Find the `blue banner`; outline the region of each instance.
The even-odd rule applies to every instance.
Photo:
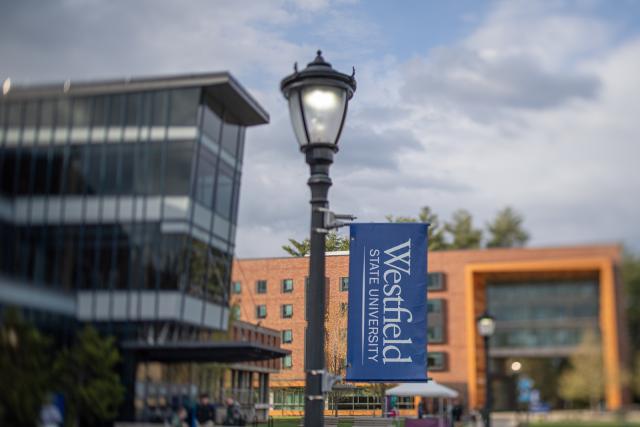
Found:
[[[406,382],[427,380],[426,356],[427,352],[427,295],[426,291],[427,271],[427,246],[428,224],[414,223],[392,224],[351,224],[348,312],[347,381],[368,382]]]

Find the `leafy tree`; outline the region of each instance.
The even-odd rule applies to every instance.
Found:
[[[625,297],[627,301],[627,318],[629,337],[640,337],[640,257],[629,252],[624,253],[621,271],[622,273],[622,280],[625,290]],[[634,381],[635,386],[634,389],[636,398],[640,398],[640,341],[631,339],[631,351],[635,356],[636,361]]]
[[[68,414],[67,419],[70,424],[76,419],[79,426],[94,426],[115,418],[119,407],[124,397],[124,388],[115,369],[120,357],[113,337],[101,337],[93,327],[87,325],[78,333],[75,344],[69,349],[63,350],[59,356],[56,365],[57,370],[68,405]]]
[[[604,393],[604,385],[605,379],[603,370],[603,366],[600,342],[596,335],[592,330],[584,334],[581,344],[569,359],[570,368],[564,371],[559,380],[559,394],[564,400],[583,402],[588,402],[593,410],[596,408],[598,403],[602,400]]]
[[[499,211],[494,219],[492,223],[487,224],[487,228],[490,235],[489,241],[485,245],[490,248],[500,248],[521,247],[525,245],[529,239],[529,235],[522,227],[523,217],[510,207],[506,207]]]
[[[5,313],[0,330],[0,375],[2,382],[0,389],[0,425],[18,427],[29,427],[38,425],[40,410],[51,385],[50,366],[50,341],[38,332],[36,328],[22,319],[18,311],[14,309],[9,309]]]
[[[294,257],[304,257],[310,253],[310,241],[308,237],[302,241],[298,241],[294,239],[289,238],[290,245],[283,245],[282,248],[284,250],[290,255]]]
[[[349,251],[349,238],[345,236],[340,235],[333,230],[326,235],[326,241],[325,246],[327,252],[340,251]],[[309,238],[299,241],[290,238],[289,241],[292,245],[283,245],[282,248],[284,250],[292,256],[297,257],[302,257],[310,254],[310,242]]]
[[[635,391],[636,396],[640,396],[640,352],[636,352],[635,365],[635,370],[633,378],[633,382],[632,386],[634,393]]]
[[[436,250],[443,250],[448,248],[445,237],[445,230],[441,225],[437,215],[431,211],[431,209],[427,206],[423,206],[420,211],[417,218],[413,217],[407,217],[403,216],[395,217],[392,215],[388,215],[385,217],[388,222],[399,223],[417,223],[415,222],[429,223],[430,225],[428,233],[428,240],[429,250],[435,251]]]
[[[447,222],[444,227],[445,231],[450,234],[452,239],[450,246],[451,249],[468,249],[479,248],[482,240],[482,230],[473,228],[472,217],[468,210],[460,209],[453,213],[452,220],[451,222]]]

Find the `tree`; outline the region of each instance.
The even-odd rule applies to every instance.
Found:
[[[45,400],[45,396],[51,386],[50,365],[50,341],[38,332],[34,326],[24,321],[16,309],[8,309],[5,314],[0,330],[0,375],[2,382],[0,389],[0,426],[29,427],[38,425],[40,410]]]
[[[447,222],[444,227],[445,231],[450,234],[452,239],[450,246],[451,249],[468,249],[479,248],[482,240],[482,230],[473,228],[472,217],[468,210],[460,209],[453,213],[452,222]]]
[[[525,245],[529,239],[529,235],[522,227],[523,217],[510,207],[506,207],[499,211],[493,221],[487,224],[487,228],[490,236],[486,246],[490,248],[500,248],[521,247]]]
[[[62,351],[56,363],[57,370],[68,406],[68,413],[67,420],[71,422],[75,419],[80,426],[94,426],[115,418],[119,407],[124,397],[124,388],[115,369],[120,359],[113,337],[101,337],[93,327],[87,325],[77,335],[75,344],[70,348]]]
[[[294,239],[289,238],[290,245],[283,245],[282,248],[284,250],[292,256],[295,257],[304,257],[310,253],[310,242],[308,237],[302,241],[298,241]]]
[[[636,337],[640,336],[640,257],[629,252],[625,251],[623,258],[621,272],[625,295],[627,310],[626,314],[629,334],[630,337]],[[640,398],[640,341],[631,339],[631,353],[635,355],[636,363],[634,381],[636,398]]]
[[[325,354],[327,367],[329,371],[335,375],[343,375],[346,366],[347,334],[347,314],[346,303],[342,303],[335,299],[330,301],[329,299],[325,317]]]
[[[423,206],[420,211],[417,218],[403,216],[395,217],[392,215],[388,215],[385,217],[388,222],[399,223],[412,223],[421,222],[430,224],[428,234],[428,249],[434,251],[447,249],[448,245],[447,245],[444,232],[446,232],[441,225],[437,215],[431,211],[431,209],[427,206]]]
[[[326,235],[326,252],[341,251],[349,251],[349,238],[345,236],[340,235],[333,230]],[[289,238],[290,245],[283,245],[282,248],[284,250],[293,257],[303,257],[310,254],[310,242],[309,238],[299,241]]]
[[[633,378],[632,388],[636,395],[636,396],[640,396],[640,352],[636,352],[635,363],[635,369],[634,373]]]
[[[581,343],[569,360],[570,368],[563,372],[559,380],[559,394],[563,399],[571,401],[587,402],[594,410],[602,399],[604,394],[604,385],[605,379],[604,374],[600,341],[593,331],[587,331],[584,335]]]

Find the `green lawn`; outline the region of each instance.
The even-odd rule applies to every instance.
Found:
[[[298,427],[300,424],[300,418],[283,417],[285,418],[274,417],[274,427]],[[339,422],[338,427],[351,427],[352,423],[349,421]],[[403,427],[405,422],[399,419],[398,427]],[[267,427],[269,424],[259,424],[259,427]]]
[[[572,421],[564,421],[562,422],[533,422],[529,424],[533,427],[615,427],[640,427],[640,423],[622,422],[617,421],[605,422]]]

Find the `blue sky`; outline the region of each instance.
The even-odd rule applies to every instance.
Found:
[[[358,85],[332,172],[334,184],[329,197],[335,210],[354,213],[363,221],[384,221],[385,214],[414,215],[427,204],[445,220],[458,208],[468,208],[480,228],[507,204],[522,213],[534,246],[618,242],[640,250],[640,145],[637,140],[640,58],[640,1],[542,1],[476,2],[317,0],[230,1],[62,0],[47,2],[26,1],[6,3],[0,19],[0,76],[19,83],[230,70],[271,113],[271,124],[248,130],[241,200],[237,253],[244,257],[284,255],[280,248],[288,237],[304,238],[308,229],[308,190],[305,185],[307,171],[291,131],[285,103],[278,89],[279,80],[291,71],[293,62],[306,65],[319,47],[336,68],[347,71],[356,66]]]

